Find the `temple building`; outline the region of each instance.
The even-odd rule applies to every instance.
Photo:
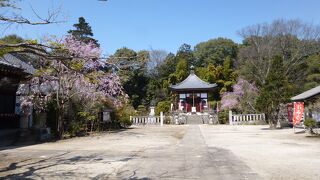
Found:
[[[304,109],[305,117],[307,118],[311,118],[315,120],[319,123],[320,123],[320,86],[316,86],[318,87],[313,88],[302,93],[291,98],[292,101],[295,102],[304,102]]]
[[[19,113],[20,109],[19,108],[20,105],[17,102],[17,98],[16,94],[19,84],[25,80],[29,79],[35,70],[32,66],[26,63],[22,56],[14,53],[9,53],[11,54],[6,54],[0,58],[0,129],[12,129],[21,127],[21,123]]]
[[[191,70],[190,74],[186,79],[181,82],[176,84],[177,85],[172,85],[169,87],[171,91],[175,93],[177,96],[176,101],[174,105],[175,109],[186,113],[201,113],[205,111],[210,109],[210,106],[208,102],[208,94],[214,90],[217,86],[217,84],[211,84],[206,82],[202,80],[196,75],[195,75],[193,70]]]

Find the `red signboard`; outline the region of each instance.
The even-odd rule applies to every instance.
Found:
[[[302,118],[304,111],[304,102],[294,102],[294,108],[293,119],[293,123],[294,125],[299,124],[302,119]]]

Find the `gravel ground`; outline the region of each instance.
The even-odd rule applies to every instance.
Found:
[[[55,142],[22,147],[7,147],[0,150],[0,179],[28,178],[37,179],[160,179],[197,179],[260,179],[320,179],[320,138],[314,138],[308,137],[304,134],[294,134],[292,129],[269,130],[267,126],[236,126],[220,125],[216,126],[206,125],[197,125],[191,126],[186,125],[182,126],[169,126],[159,127],[155,126],[145,127],[136,127],[124,131],[103,133],[88,137],[76,138]]]
[[[306,134],[300,133],[294,134],[292,129],[269,130],[267,126],[201,126],[201,130],[207,145],[210,147],[218,147],[230,150],[235,155],[245,162],[249,167],[265,179],[311,179],[320,180],[320,137],[306,137]]]

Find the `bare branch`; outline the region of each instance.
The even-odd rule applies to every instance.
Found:
[[[1,14],[0,17],[0,22],[4,23],[13,24],[18,24],[37,25],[42,25],[60,23],[65,22],[67,21],[57,20],[59,17],[61,13],[61,5],[59,8],[52,10],[48,10],[48,13],[46,17],[45,18],[40,16],[30,4],[30,7],[34,15],[37,17],[38,21],[33,21],[20,15],[18,15],[14,13],[11,15],[10,16],[8,15]],[[0,8],[2,7],[1,5]]]

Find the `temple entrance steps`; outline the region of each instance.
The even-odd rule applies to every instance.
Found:
[[[186,124],[209,124],[209,116],[201,115],[190,115],[186,116]]]

